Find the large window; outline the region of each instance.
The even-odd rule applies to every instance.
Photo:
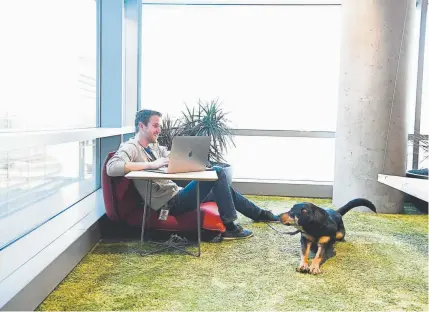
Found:
[[[96,2],[92,0],[76,0],[67,2],[55,0],[39,0],[35,1],[0,1],[0,37],[3,45],[0,51],[0,80],[2,85],[0,95],[0,131],[24,131],[81,128],[97,126],[96,87]]]
[[[97,33],[96,0],[76,0],[67,2],[54,0],[40,0],[36,1],[0,1],[0,37],[2,41],[0,52],[0,80],[2,85],[0,95],[0,133],[20,132],[21,147],[4,149],[0,153],[0,249],[48,220],[97,189],[96,172],[96,140],[49,145],[45,144],[26,146],[30,133],[35,131],[84,128],[96,127],[98,110],[96,96]]]
[[[273,137],[245,137],[239,136],[234,139],[237,148],[231,149],[226,160],[234,166],[233,173],[234,179],[284,180],[303,181],[333,181],[334,169],[334,139],[326,138]]]
[[[185,108],[184,102],[193,107],[199,98],[203,100],[219,98],[230,115],[234,128],[251,129],[335,130],[338,95],[340,20],[340,6],[296,6],[292,5],[272,6],[167,6],[143,5],[142,41],[142,107],[153,107],[175,115]]]
[[[207,101],[218,98],[227,112],[233,128],[240,129],[309,130],[335,131],[337,111],[339,74],[341,5],[278,5],[274,6],[254,5],[241,5],[233,6],[211,5],[188,6],[184,5],[143,5],[142,36],[141,102],[143,108],[154,108],[177,118],[186,105],[195,107],[198,99]],[[236,137],[237,147],[230,150],[227,160],[234,166],[234,178],[305,180],[333,181],[333,168],[334,140],[325,139],[292,138]],[[313,155],[319,155],[313,159],[295,158],[291,155],[299,149],[311,150]],[[276,164],[273,170],[248,170],[263,159],[270,164]]]

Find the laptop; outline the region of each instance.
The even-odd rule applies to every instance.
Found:
[[[169,155],[169,162],[168,167],[163,167],[156,169],[144,170],[146,171],[162,173],[181,173],[192,172],[205,171],[208,159],[210,143],[210,136],[177,136],[173,138],[171,151]]]

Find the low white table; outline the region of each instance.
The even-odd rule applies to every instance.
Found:
[[[411,195],[427,202],[429,197],[429,180],[425,179],[419,179],[407,177],[394,176],[390,175],[378,174],[378,180],[379,182],[394,188]]]
[[[146,253],[141,253],[142,256],[151,254],[170,248],[174,248],[185,252],[191,255],[199,257],[201,254],[201,230],[200,207],[199,184],[200,181],[214,181],[218,179],[217,174],[214,170],[212,171],[191,172],[185,173],[166,174],[141,170],[143,171],[133,171],[124,176],[129,179],[141,179],[148,180],[148,184],[146,190],[145,198],[149,198],[149,202],[145,200],[144,207],[140,245],[143,246],[144,242],[144,236],[145,226],[148,208],[151,204],[152,186],[152,182],[155,180],[195,180],[197,185],[196,198],[197,223],[198,245],[198,253],[194,254],[184,249],[179,245],[160,243],[151,242],[162,246],[161,248],[156,250],[150,251]],[[151,209],[149,208],[149,215]]]

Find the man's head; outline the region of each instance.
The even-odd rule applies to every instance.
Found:
[[[145,109],[136,113],[135,122],[136,132],[138,133],[146,139],[147,139],[148,143],[156,143],[159,135],[161,131],[161,120],[162,114],[156,111]]]

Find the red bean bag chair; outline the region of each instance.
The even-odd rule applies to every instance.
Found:
[[[107,175],[106,165],[109,160],[116,152],[110,152],[105,161],[102,170],[102,188],[106,213],[107,217],[113,221],[123,221],[132,226],[141,226],[144,208],[144,204],[141,197],[136,189],[132,180],[122,177],[111,177]],[[197,229],[196,210],[191,211],[178,216],[168,216],[167,220],[163,221],[158,220],[158,213],[151,209],[150,218],[146,224],[148,229],[171,231],[188,231]],[[215,202],[207,202],[200,205],[201,213],[201,223],[202,229],[212,231],[224,232],[225,228],[221,220],[218,212],[218,208]]]

